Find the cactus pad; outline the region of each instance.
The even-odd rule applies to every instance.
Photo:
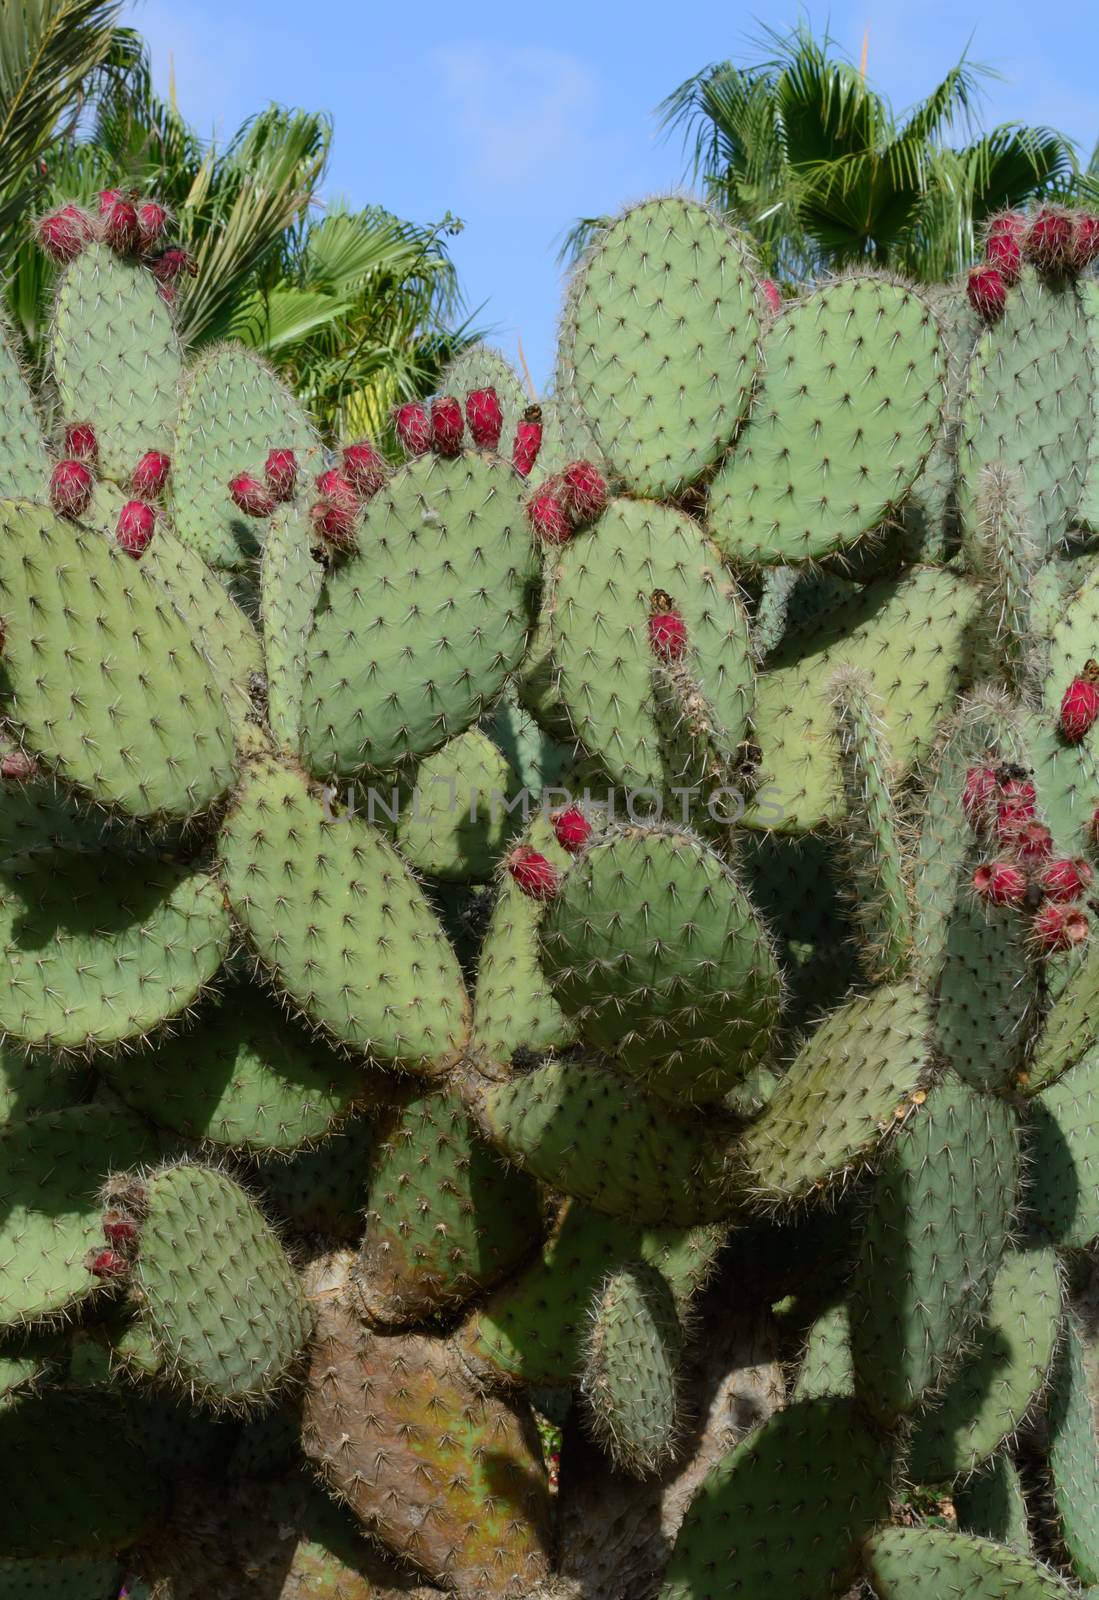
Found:
[[[734,1448],[706,1477],[689,1507],[676,1539],[660,1594],[661,1600],[717,1600],[728,1592],[728,1573],[735,1570],[746,1594],[771,1593],[785,1600],[820,1600],[821,1596],[842,1593],[857,1574],[859,1539],[888,1513],[892,1445],[869,1426],[852,1400],[830,1397],[799,1402],[777,1413]]]
[[[38,499],[43,497],[50,474],[50,465],[42,435],[41,426],[26,379],[20,367],[13,334],[10,328],[0,319],[0,499]]]
[[[735,431],[746,408],[759,359],[760,309],[743,242],[704,206],[689,200],[670,198],[650,201],[628,210],[600,234],[572,284],[563,337],[562,364],[570,367],[567,384],[612,471],[636,494],[662,496],[681,490],[714,462]]]
[[[260,587],[264,626],[264,650],[268,692],[268,717],[276,741],[289,752],[297,752],[300,737],[302,686],[306,647],[322,582],[322,570],[310,547],[311,530],[307,519],[296,506],[279,506],[269,523],[260,563]]]
[[[1049,1409],[1049,1462],[1052,1496],[1072,1574],[1081,1584],[1099,1583],[1099,1447],[1088,1386],[1081,1332],[1071,1312],[1065,1318],[1061,1347],[1055,1363]]]
[[[922,1101],[930,1067],[930,1020],[927,1000],[913,985],[883,987],[836,1010],[809,1037],[757,1120],[747,1130],[735,1155],[740,1179],[756,1205],[765,1209],[806,1200],[820,1193],[838,1189],[867,1166],[886,1138],[905,1124]]]
[[[213,1407],[241,1408],[265,1403],[287,1381],[311,1329],[299,1281],[281,1245],[254,1203],[225,1173],[192,1165],[179,1165],[154,1172],[147,1181],[133,1291],[141,1316],[174,1379]]]
[[[485,733],[473,727],[455,737],[419,764],[412,781],[412,792],[401,807],[395,840],[411,867],[429,876],[446,881],[487,882],[507,839],[516,830],[516,820],[507,807],[515,788],[514,775],[504,755]]]
[[[417,883],[379,831],[353,817],[326,818],[321,796],[294,767],[263,756],[249,766],[219,842],[227,896],[256,953],[290,1000],[342,1044],[412,1068],[426,1069],[443,1061],[463,1041],[467,1004],[456,958]]]
[[[69,850],[31,853],[6,860],[0,870],[0,939],[5,969],[0,985],[0,1030],[30,1047],[66,1051],[87,1051],[138,1040],[191,1007],[218,971],[230,943],[229,919],[214,879],[183,862],[111,852]]]
[[[475,722],[518,664],[526,645],[536,567],[531,531],[521,505],[519,479],[501,459],[469,451],[452,460],[426,455],[405,466],[369,501],[356,553],[328,571],[308,644],[303,690],[303,745],[306,762],[317,774],[351,773],[364,768],[385,768],[431,751]]]
[[[866,1573],[879,1600],[920,1600],[929,1595],[944,1596],[952,1594],[976,1600],[1070,1600],[1070,1590],[1053,1572],[1027,1557],[989,1540],[927,1526],[909,1528],[887,1527],[865,1543]]]
[[[742,738],[751,709],[752,675],[748,621],[736,588],[715,551],[691,520],[674,509],[647,501],[613,499],[595,525],[573,538],[563,551],[554,578],[549,632],[562,702],[578,737],[616,780],[634,788],[665,789],[665,779],[651,685],[652,654],[647,628],[653,592],[666,590],[683,619],[700,685],[733,745]]]
[[[674,1453],[681,1425],[681,1400],[678,1370],[684,1339],[671,1289],[658,1271],[643,1262],[627,1264],[610,1274],[592,1303],[580,1388],[586,1402],[593,1434],[616,1467],[636,1477],[647,1477],[666,1464]]]
[[[542,961],[558,1002],[591,1044],[614,1055],[621,1068],[661,1096],[678,1101],[717,1100],[766,1053],[782,995],[777,964],[767,936],[743,890],[721,858],[692,835],[667,828],[627,827],[608,835],[586,851],[564,878],[541,926]]]
[[[764,341],[765,375],[747,427],[711,486],[708,525],[726,556],[741,562],[794,562],[815,559],[847,546],[878,525],[901,502],[925,462],[940,431],[946,394],[946,354],[935,318],[925,300],[908,285],[865,276],[832,281],[789,307],[770,325]]]
[[[8,713],[23,730],[27,744],[66,780],[101,804],[143,819],[164,813],[183,817],[207,809],[229,786],[233,753],[232,726],[215,671],[168,591],[149,570],[94,533],[81,531],[43,507],[9,504],[0,508],[0,611],[6,631],[2,674],[9,692]]]
[[[125,483],[143,455],[154,450],[173,455],[173,432],[182,367],[181,349],[171,314],[161,297],[152,274],[140,266],[119,259],[106,245],[95,244],[86,249],[67,270],[58,287],[51,360],[64,418],[76,420],[94,418],[101,473],[117,482]]]
[[[1032,1165],[1027,1201],[1041,1233],[1055,1243],[1074,1248],[1087,1248],[1099,1235],[1099,1048],[1092,1046],[1080,1062],[1030,1100],[1031,1116],[1028,1147]]]

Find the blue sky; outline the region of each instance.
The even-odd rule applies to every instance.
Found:
[[[203,130],[226,132],[270,100],[331,112],[335,120],[334,154],[326,193],[359,204],[374,202],[422,222],[453,212],[466,222],[452,248],[469,301],[494,328],[494,341],[514,358],[520,338],[535,384],[542,388],[551,373],[561,281],[555,259],[561,233],[577,215],[600,213],[681,183],[685,168],[680,144],[662,138],[653,109],[672,88],[713,60],[751,56],[760,16],[777,28],[797,21],[797,5],[780,10],[686,0],[686,4],[560,0],[486,0],[369,4],[349,0],[138,0],[128,15],[150,40],[158,84],[166,88],[171,58],[181,110]],[[1003,77],[987,84],[983,120],[1052,123],[1077,140],[1088,156],[1099,133],[1099,9],[1093,1],[973,0],[967,5],[930,0],[900,6],[861,0],[804,12],[856,59],[868,31],[869,77],[902,108],[928,91],[968,44],[971,58],[996,68]]]

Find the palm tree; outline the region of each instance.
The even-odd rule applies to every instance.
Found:
[[[326,116],[273,106],[248,121],[222,146],[203,140],[178,111],[153,92],[147,54],[136,34],[115,28],[96,63],[70,92],[37,148],[37,160],[20,193],[5,291],[9,315],[21,331],[30,365],[42,368],[49,325],[54,271],[29,239],[28,214],[71,198],[93,206],[99,190],[120,186],[155,194],[173,211],[173,237],[195,258],[195,276],[184,280],[177,310],[181,331],[191,347],[224,337],[239,337],[266,355],[302,395],[322,427],[334,434],[344,427],[382,432],[393,400],[429,391],[442,363],[474,334],[460,325],[461,296],[444,240],[462,225],[449,215],[437,226],[406,223],[379,208],[325,214],[317,195],[327,164],[333,130]],[[7,22],[0,23],[0,53]]]
[[[1071,183],[1077,167],[1071,144],[1048,128],[1006,124],[981,135],[974,125],[982,69],[963,57],[925,99],[900,118],[855,66],[839,57],[829,37],[818,43],[802,25],[786,35],[765,30],[763,59],[744,67],[728,62],[712,65],[679,86],[658,108],[665,126],[683,130],[693,173],[711,202],[752,235],[764,272],[794,281],[832,269],[861,264],[892,268],[925,282],[950,276],[973,260],[981,223],[1000,208],[1016,206]],[[950,142],[959,131],[965,142]]]

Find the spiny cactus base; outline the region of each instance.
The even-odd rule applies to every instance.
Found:
[[[48,395],[30,394],[12,335],[0,339],[0,1461],[0,1596],[176,1599],[779,1600],[1069,1597],[1099,1583],[1099,1022],[1099,956],[1092,893],[1099,843],[1099,311],[1095,218],[1057,209],[993,220],[984,264],[940,293],[860,272],[783,299],[757,277],[745,241],[690,199],[647,201],[599,233],[569,287],[553,394],[536,406],[498,354],[467,350],[429,402],[407,398],[392,419],[404,464],[369,439],[326,443],[259,360],[231,345],[188,359],[172,309],[189,270],[155,201],[109,190],[95,216],[69,205],[38,224],[60,274]]]

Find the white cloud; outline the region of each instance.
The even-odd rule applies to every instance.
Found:
[[[441,81],[441,93],[456,115],[458,147],[448,149],[451,159],[462,156],[469,179],[483,187],[505,189],[544,184],[548,169],[573,169],[580,154],[592,154],[591,125],[599,104],[596,74],[573,56],[547,47],[447,46],[433,50],[431,58]]]

